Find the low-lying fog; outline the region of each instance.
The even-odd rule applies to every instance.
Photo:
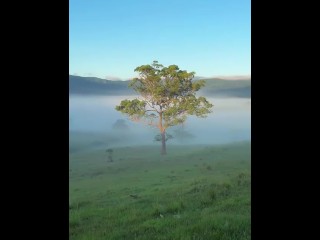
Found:
[[[126,116],[115,110],[115,106],[119,104],[122,100],[127,98],[131,99],[134,97],[118,96],[91,96],[69,95],[69,123],[70,135],[81,132],[101,134],[108,136],[113,136],[118,137],[118,141],[115,141],[113,145],[160,144],[159,142],[154,141],[155,136],[160,132],[156,129],[151,128],[140,123],[135,123],[128,120]],[[198,118],[190,115],[182,128],[170,128],[166,131],[173,136],[173,139],[168,140],[167,144],[212,144],[223,143],[246,140],[251,140],[251,98],[206,98],[214,105],[212,113],[206,118]],[[127,126],[126,130],[120,131],[116,128],[117,124]]]

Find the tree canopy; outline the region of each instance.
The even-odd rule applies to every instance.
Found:
[[[186,121],[188,115],[194,115],[198,117],[206,117],[211,111],[213,105],[202,96],[196,97],[196,93],[200,88],[204,86],[205,82],[201,80],[196,81],[192,81],[196,72],[188,72],[184,70],[180,70],[177,65],[172,65],[165,67],[155,61],[150,65],[141,65],[134,70],[139,73],[139,77],[135,78],[130,82],[129,86],[135,90],[141,97],[131,100],[128,99],[121,101],[120,105],[116,106],[116,110],[128,115],[131,120],[136,121],[143,122],[151,126],[158,127],[162,136],[162,141],[164,149],[163,153],[165,154],[165,132],[167,128],[180,124]]]

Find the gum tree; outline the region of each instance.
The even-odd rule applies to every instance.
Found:
[[[126,99],[121,101],[120,105],[116,106],[116,110],[126,114],[132,121],[142,122],[150,126],[158,128],[160,132],[162,145],[161,154],[166,154],[166,131],[169,127],[181,124],[186,121],[188,115],[194,115],[200,117],[205,117],[211,112],[212,104],[207,101],[205,97],[196,97],[196,93],[200,88],[204,86],[204,80],[192,81],[196,72],[188,72],[184,70],[180,70],[177,65],[172,65],[165,67],[156,61],[149,65],[141,65],[134,70],[139,73],[139,77],[134,79],[129,83],[129,87],[133,88],[141,97],[131,100]]]

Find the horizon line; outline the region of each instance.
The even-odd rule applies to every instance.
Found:
[[[216,75],[207,77],[203,76],[196,76],[193,78],[202,79],[210,79],[214,78],[226,80],[246,80],[250,79],[251,81],[251,74],[246,74],[248,75]],[[81,76],[77,74],[70,74],[69,72],[69,76],[87,77],[92,77],[101,79],[105,80],[116,81],[127,81],[131,80],[136,77],[127,78],[129,79],[124,79],[119,77],[113,76],[108,76],[104,78],[93,76],[92,75],[86,76]]]

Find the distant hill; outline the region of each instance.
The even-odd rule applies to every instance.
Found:
[[[71,75],[69,75],[69,94],[80,94],[103,95],[115,95],[128,94],[130,95],[135,93],[132,89],[128,88],[128,85],[129,81],[120,81],[106,80],[98,78],[92,77],[83,77]]]
[[[238,97],[251,98],[251,79],[243,80],[228,80],[217,78],[212,78],[208,79],[202,79],[206,81],[206,84],[204,88],[200,90],[200,93],[205,94],[203,95],[222,97]]]
[[[98,78],[92,77],[84,77],[69,75],[69,94],[79,94],[102,95],[136,95],[136,93],[131,89],[128,86],[129,81],[120,81],[106,80]],[[200,93],[207,96],[218,97],[242,97],[251,98],[251,79],[245,80],[226,80],[219,78],[209,78],[207,79],[202,79],[206,81],[206,86],[200,90]]]

